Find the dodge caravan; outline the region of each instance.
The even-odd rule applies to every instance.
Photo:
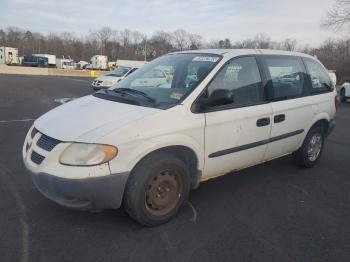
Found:
[[[264,50],[201,50],[172,53],[154,60],[121,81],[115,86],[78,99],[53,109],[36,120],[26,136],[23,148],[23,157],[25,165],[31,174],[34,185],[43,195],[61,205],[71,208],[85,210],[118,209],[121,205],[131,217],[143,225],[152,226],[167,222],[174,217],[188,196],[190,191],[198,186],[200,182],[286,155],[291,154],[298,165],[308,168],[314,166],[320,159],[324,146],[325,139],[335,127],[334,117],[338,104],[337,93],[325,67],[315,58],[305,54],[293,52]],[[169,73],[166,81],[140,85],[140,79],[144,79],[151,72],[158,69]]]

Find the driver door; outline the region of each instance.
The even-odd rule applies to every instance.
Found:
[[[203,180],[216,176],[222,175],[229,172],[256,164],[262,161],[267,147],[267,142],[270,137],[272,109],[270,105],[264,101],[262,80],[259,71],[255,57],[243,57],[230,60],[220,71],[214,78],[209,85],[207,91],[207,96],[210,96],[213,91],[219,89],[229,89],[233,94],[234,101],[230,104],[216,106],[207,109],[205,113],[206,124],[205,131],[205,170],[203,176]]]

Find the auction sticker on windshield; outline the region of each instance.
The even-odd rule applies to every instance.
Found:
[[[219,59],[219,57],[207,56],[198,56],[194,57],[192,61],[205,62],[210,62],[214,63],[218,61]]]
[[[178,100],[180,100],[183,95],[182,93],[174,92],[172,92],[170,96],[170,98]]]

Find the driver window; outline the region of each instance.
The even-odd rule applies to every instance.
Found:
[[[257,63],[254,57],[243,57],[241,58],[233,59],[226,64],[215,77],[208,87],[208,96],[210,96],[214,90],[221,89],[231,90],[234,98],[233,106],[244,106],[253,105],[257,103],[262,101],[262,84],[260,74],[258,68]]]

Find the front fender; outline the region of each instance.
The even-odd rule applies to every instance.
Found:
[[[203,170],[204,166],[204,137],[198,141],[198,138],[194,138],[190,136],[181,134],[171,134],[163,136],[155,137],[147,140],[141,141],[135,141],[131,143],[120,145],[119,150],[120,154],[114,159],[110,162],[111,173],[116,173],[121,172],[121,170],[127,171],[131,171],[140,160],[149,154],[159,149],[172,146],[183,146],[188,148],[195,152],[198,162],[198,170]]]

